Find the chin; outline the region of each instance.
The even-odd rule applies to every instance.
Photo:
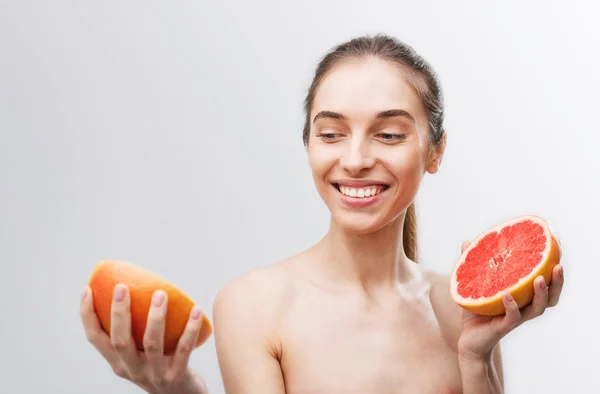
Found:
[[[394,219],[388,220],[378,215],[363,213],[341,212],[334,212],[332,215],[332,220],[336,225],[339,228],[346,232],[357,235],[365,235],[377,232],[388,225]]]

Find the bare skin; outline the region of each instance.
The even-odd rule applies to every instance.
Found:
[[[474,315],[459,308],[450,298],[448,278],[409,261],[404,281],[370,288],[359,287],[327,269],[332,263],[324,258],[327,238],[319,244],[287,260],[250,273],[232,281],[219,292],[214,305],[215,338],[226,393],[302,394],[339,393],[500,393],[505,389],[500,344],[494,345],[487,361],[473,360],[461,353],[459,341],[465,325],[471,325],[482,331],[492,322],[501,326],[512,320],[512,314],[493,318]],[[561,267],[554,270],[552,287],[544,292],[538,277],[534,302],[521,310],[515,326],[542,314],[545,308],[557,305],[562,286]],[[514,327],[499,328],[499,339]]]
[[[499,341],[517,326],[544,313],[545,309],[556,305],[563,285],[562,266],[555,267],[551,288],[545,287],[541,277],[536,280],[534,302],[520,310],[512,299],[504,297],[507,314],[496,317],[478,316],[459,308],[450,298],[448,278],[433,272],[407,258],[402,242],[405,211],[415,197],[424,175],[437,173],[445,148],[445,138],[437,145],[430,144],[427,117],[421,102],[399,67],[381,60],[368,59],[340,64],[322,81],[313,103],[308,159],[317,191],[332,214],[329,232],[318,244],[284,261],[234,279],[220,290],[214,302],[213,315],[217,356],[227,394],[446,393],[487,394],[503,392],[503,373]],[[161,354],[166,305],[151,308],[145,340],[153,352],[139,353],[132,346],[127,300],[114,302],[112,311],[113,331],[109,337],[101,331],[89,295],[82,300],[81,315],[87,337],[118,374],[153,394],[204,394],[208,392],[200,376],[186,366],[199,326],[199,320],[191,318],[176,355],[165,357]],[[377,197],[368,204],[359,205],[349,191],[359,182]]]
[[[263,393],[445,393],[462,393],[457,353],[457,345],[460,332],[461,315],[449,298],[447,279],[415,265],[405,282],[369,290],[332,278],[323,278],[323,265],[327,264],[316,247],[281,263],[241,278],[233,282],[221,292],[216,302],[215,316],[216,338],[224,381],[229,392],[254,392],[241,389],[251,386],[238,372],[246,370],[256,378],[269,377],[272,384],[266,387],[261,383]],[[231,317],[230,306],[250,311],[248,319],[262,321],[268,332],[245,331],[237,332],[239,325],[250,325]],[[256,351],[243,356],[244,343],[262,342],[263,355],[259,356]],[[245,294],[260,294],[258,305],[251,305],[239,299]],[[247,366],[259,364],[264,365],[263,375],[259,375]],[[239,341],[230,342],[232,337],[239,337]]]

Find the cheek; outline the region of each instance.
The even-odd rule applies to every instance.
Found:
[[[316,146],[309,146],[308,151],[308,162],[311,169],[315,178],[321,177],[327,173],[333,166],[335,161],[332,157],[331,153],[327,151],[326,147]]]
[[[393,155],[386,155],[386,168],[394,174],[398,181],[402,183],[403,181],[411,179],[420,179],[424,170],[424,165],[423,156],[420,150],[416,149],[404,149],[398,151]]]

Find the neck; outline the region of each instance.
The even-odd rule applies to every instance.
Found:
[[[408,258],[404,252],[403,235],[404,213],[391,223],[376,232],[362,235],[358,235],[347,231],[336,223],[332,221],[328,232],[318,245],[318,249],[322,252],[324,257],[323,262],[336,280],[351,282],[365,289],[385,286],[385,287],[407,282],[415,277],[415,263]]]

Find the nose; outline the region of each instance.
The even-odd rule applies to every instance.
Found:
[[[353,138],[345,147],[340,159],[340,163],[341,167],[352,175],[357,175],[363,170],[371,168],[375,165],[375,159],[373,155],[368,141],[358,138]]]

